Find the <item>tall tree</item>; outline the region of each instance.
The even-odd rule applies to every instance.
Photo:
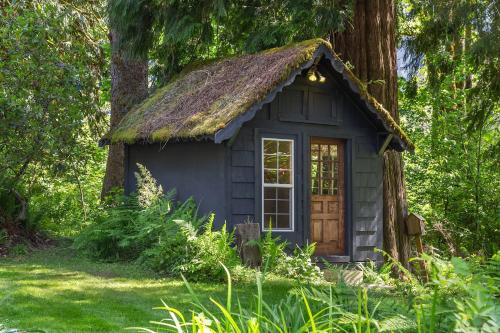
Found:
[[[399,123],[397,88],[396,37],[395,33],[396,23],[396,9],[394,0],[357,0],[355,4],[354,15],[351,26],[343,32],[333,34],[331,39],[334,49],[344,61],[348,61],[353,67],[353,71],[362,81],[367,83],[367,89],[391,114],[395,120]],[[384,250],[407,267],[410,253],[410,243],[405,231],[405,221],[407,214],[407,207],[402,158],[401,153],[393,151],[387,151],[384,155]]]
[[[148,90],[148,82],[147,77],[148,73],[147,58],[132,55],[124,50],[119,32],[111,26],[109,37],[111,45],[111,109],[110,130],[114,129],[132,106],[141,101],[147,96]],[[106,171],[103,183],[102,196],[108,194],[111,189],[123,187],[124,177],[124,145],[121,143],[110,145],[108,155],[106,166]]]

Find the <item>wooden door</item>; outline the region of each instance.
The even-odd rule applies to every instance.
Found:
[[[316,255],[341,255],[345,253],[344,248],[345,229],[344,226],[344,142],[340,140],[324,138],[311,138],[310,150],[311,192],[310,218],[311,224],[311,241],[316,243]]]

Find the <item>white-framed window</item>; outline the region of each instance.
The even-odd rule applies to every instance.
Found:
[[[262,201],[262,230],[265,231],[271,229],[277,231],[294,231],[294,219],[293,215],[294,209],[294,141],[290,139],[282,139],[267,137],[262,138]]]

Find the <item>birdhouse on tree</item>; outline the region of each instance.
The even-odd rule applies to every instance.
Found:
[[[414,213],[410,213],[406,221],[407,230],[407,234],[411,236],[419,235],[423,235],[425,231],[425,226],[424,219],[423,217],[419,215]]]

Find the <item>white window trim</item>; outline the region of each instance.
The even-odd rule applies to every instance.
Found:
[[[295,223],[294,214],[295,210],[294,203],[295,205],[294,194],[295,190],[294,181],[295,168],[294,161],[295,157],[294,144],[295,143],[293,139],[285,139],[273,137],[266,137],[261,137],[261,149],[260,153],[261,161],[261,220],[261,228],[262,232],[266,232],[270,230],[278,232],[294,232],[294,227]],[[291,179],[291,184],[270,184],[264,183],[264,140],[282,141],[291,142],[290,158],[291,156],[290,163],[291,171],[290,175]],[[284,229],[282,228],[277,228],[269,229],[265,228],[264,211],[264,187],[268,187],[291,188],[290,209],[290,220],[291,228]]]

